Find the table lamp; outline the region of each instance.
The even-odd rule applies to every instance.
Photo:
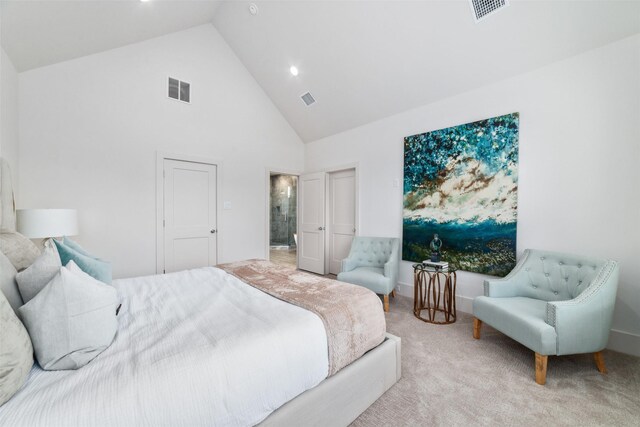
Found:
[[[33,239],[43,239],[57,237],[78,235],[77,211],[74,209],[20,209],[16,211],[17,231],[27,237]]]

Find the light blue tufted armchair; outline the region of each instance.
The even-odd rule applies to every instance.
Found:
[[[607,373],[601,351],[607,346],[615,302],[619,275],[618,265],[615,261],[589,258],[574,255],[527,249],[512,272],[501,280],[485,280],[484,285],[484,296],[477,297],[473,302],[474,324],[474,338],[479,339],[483,321],[529,348],[535,351],[536,383],[545,385],[548,355],[562,355],[586,353],[593,353],[597,368],[602,373]]]
[[[389,312],[389,294],[395,295],[394,290],[397,283],[399,264],[399,238],[364,237],[354,237],[350,252],[347,258],[342,261],[342,271],[338,274],[337,280],[363,286],[384,297],[384,310]]]

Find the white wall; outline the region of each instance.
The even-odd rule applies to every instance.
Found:
[[[14,188],[17,188],[18,180],[18,144],[19,140],[18,123],[18,74],[12,62],[3,49],[0,49],[0,155],[8,161],[12,170],[12,179],[14,184]],[[19,199],[18,193],[15,197]]]
[[[520,112],[520,137],[518,247],[519,254],[526,248],[539,248],[617,259],[621,265],[621,277],[610,348],[640,355],[640,184],[640,36],[634,36],[521,76],[406,112],[308,144],[305,153],[306,171],[313,171],[351,162],[360,162],[360,235],[402,236],[402,187],[394,185],[394,180],[403,181],[403,137],[512,112]],[[484,276],[470,273],[459,273],[458,282],[461,307],[468,312],[473,297],[481,294]],[[402,292],[412,296],[412,263],[402,262],[400,278]]]
[[[288,170],[303,170],[304,147],[299,138],[211,24],[198,27],[125,47],[26,72],[20,74],[20,207],[66,207],[79,209],[80,233],[77,240],[90,251],[113,262],[115,277],[153,274],[156,266],[156,150],[223,160],[223,200],[232,202],[232,210],[224,210],[219,225],[220,262],[265,256],[266,193],[265,167],[271,166]],[[168,75],[190,82],[192,86],[192,105],[166,98]]]

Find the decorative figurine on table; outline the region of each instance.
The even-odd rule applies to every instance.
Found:
[[[431,255],[430,261],[434,262],[440,262],[441,252],[442,242],[439,238],[438,234],[434,234],[434,236],[430,243]]]

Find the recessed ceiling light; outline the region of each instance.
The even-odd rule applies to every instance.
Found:
[[[251,15],[257,15],[259,11],[258,7],[255,3],[251,3],[249,6],[249,11]]]
[[[147,2],[151,0],[149,0],[139,0],[142,2]]]
[[[294,76],[298,76],[299,72],[298,68],[294,66],[291,66],[290,69],[290,73]]]

